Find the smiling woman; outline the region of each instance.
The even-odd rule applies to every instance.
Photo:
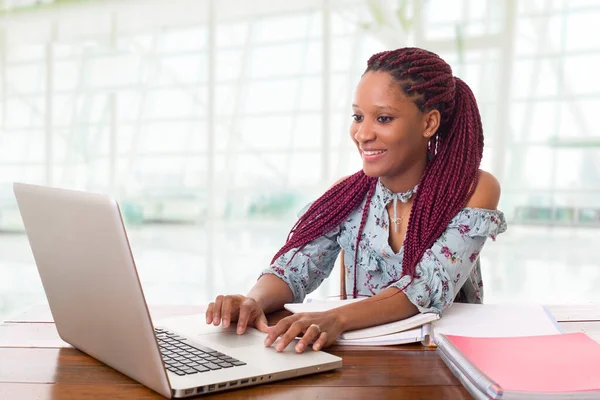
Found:
[[[270,346],[281,336],[276,348],[281,351],[298,335],[304,334],[296,349],[300,353],[312,342],[316,350],[332,344],[343,331],[362,328],[405,318],[420,312],[442,312],[455,301],[482,303],[483,287],[478,256],[488,236],[494,238],[506,229],[504,215],[496,209],[500,195],[500,186],[491,174],[479,170],[483,149],[483,128],[475,99],[467,84],[452,75],[451,67],[434,53],[419,48],[402,48],[376,54],[369,59],[366,70],[356,88],[350,133],[363,161],[362,170],[338,182],[308,207],[291,231],[284,246],[274,256],[271,264],[247,296],[219,296],[207,309],[207,323],[228,325],[237,320],[238,333],[243,333],[248,324],[268,333],[265,345]],[[351,285],[353,297],[366,296],[370,299],[322,313],[301,313],[283,319],[275,327],[267,327],[264,313],[281,309],[286,302],[300,302],[330,274],[340,249],[344,249],[346,285]]]

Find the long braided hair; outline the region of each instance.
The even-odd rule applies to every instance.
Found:
[[[479,167],[483,152],[483,131],[479,112],[474,95],[466,83],[452,75],[451,67],[436,54],[419,48],[402,48],[375,54],[368,61],[365,73],[372,71],[387,72],[395,79],[407,97],[411,98],[422,112],[437,109],[441,116],[440,126],[429,142],[428,148],[431,158],[422,175],[410,215],[404,245],[401,277],[410,276],[409,286],[415,276],[416,265],[427,249],[431,247],[460,209],[464,207],[476,187]],[[312,204],[291,229],[285,244],[273,257],[272,264],[280,256],[292,249],[296,249],[289,261],[307,244],[338,226],[366,199],[358,232],[354,257],[354,298],[358,295],[356,283],[357,256],[362,233],[368,214],[368,210],[377,182],[377,177],[367,177],[362,170],[333,186]]]

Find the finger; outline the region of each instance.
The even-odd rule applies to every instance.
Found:
[[[305,325],[299,321],[295,321],[290,327],[283,335],[281,335],[280,339],[276,346],[276,351],[280,352],[284,351],[287,346],[302,332],[306,329]]]
[[[221,314],[221,310],[222,306],[223,296],[219,295],[216,299],[213,314],[214,312],[213,321],[213,325],[217,326],[220,324]]]
[[[209,324],[213,321],[213,312],[214,304],[212,301],[208,306],[206,312],[206,323]]]
[[[247,304],[246,303],[242,303],[240,307],[240,311],[238,319],[237,328],[236,332],[239,334],[243,334],[245,331],[252,312],[252,311],[251,307]]]
[[[273,327],[269,327],[267,336],[264,343],[266,347],[271,346],[276,340],[279,336],[286,332],[295,320],[294,316],[290,316],[282,319]]]
[[[231,313],[232,301],[231,297],[228,296],[224,298],[222,305],[222,312],[221,316],[223,328],[228,328],[231,320]]]
[[[318,326],[312,323],[306,330],[306,331],[295,347],[296,353],[302,353],[310,344],[312,342],[319,338],[321,332]]]
[[[327,332],[322,332],[312,346],[313,350],[318,351],[327,346],[327,341],[328,337]]]
[[[262,314],[261,312],[261,316],[257,318],[255,325],[258,330],[262,332],[267,333],[269,332],[269,328],[266,317],[263,312]]]

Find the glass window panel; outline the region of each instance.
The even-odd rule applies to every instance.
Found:
[[[600,20],[600,8],[599,10],[574,13],[569,14],[567,19],[566,40],[566,48],[571,51],[576,50],[588,50],[592,49],[597,50],[600,48],[600,39],[597,34],[591,34],[595,30],[590,28],[596,26]],[[595,5],[599,6],[600,2]]]
[[[583,99],[567,101],[561,103],[561,114],[559,132],[558,136],[562,138],[574,138],[583,139],[588,138],[597,142],[600,138],[600,130],[596,128],[595,116],[600,108],[600,99]]]
[[[28,97],[16,100],[11,99],[9,98],[6,103],[6,122],[7,126],[12,127],[32,126],[41,127],[45,118],[44,116],[45,106],[43,98],[41,96],[37,97]]]
[[[367,62],[370,57],[374,54],[382,51],[389,50],[389,46],[387,46],[375,35],[368,35],[364,36],[361,36],[359,46],[359,52],[357,58],[358,64],[355,68],[354,74],[355,72],[358,81],[359,76],[363,73],[367,66]]]
[[[182,184],[186,187],[202,187],[206,185],[207,181],[207,161],[206,157],[200,156],[187,156],[183,158],[184,166],[183,165],[182,179]]]
[[[26,44],[10,43],[10,41],[6,51],[7,62],[11,62],[36,61],[44,61],[46,54],[46,46],[43,44]]]
[[[233,149],[248,151],[253,151],[269,149],[277,149],[286,151],[290,148],[293,117],[287,116],[281,117],[252,117],[242,118],[239,125],[240,132],[230,145],[233,145]]]
[[[354,77],[347,73],[348,74],[335,74],[330,79],[331,101],[332,111],[336,112],[343,111],[349,115],[352,113],[351,106],[353,99],[356,86],[361,76]]]
[[[331,70],[334,72],[344,72],[349,70],[356,63],[357,57],[357,40],[351,37],[332,38],[331,45]]]
[[[341,178],[355,173],[362,169],[362,162],[356,150],[345,146],[343,148],[337,149],[331,153],[329,158],[330,166],[330,177],[331,184]]]
[[[424,35],[427,40],[441,40],[451,38],[456,38],[456,34],[457,28],[455,24],[445,23],[436,25],[429,27],[424,31]]]
[[[138,152],[143,153],[150,153],[154,152],[163,153],[188,151],[191,140],[192,132],[188,123],[184,122],[166,122],[162,123],[158,122],[157,123],[145,124],[142,129],[138,138]]]
[[[600,79],[595,79],[600,69],[600,54],[589,54],[591,55],[569,56],[565,57],[564,62],[564,80],[566,93],[574,95],[585,94],[600,94]]]
[[[492,173],[497,172],[493,170],[493,163],[495,154],[494,153],[494,147],[490,146],[487,142],[485,145],[483,154],[480,166],[480,169],[491,172]]]
[[[462,79],[466,82],[473,92],[477,100],[483,100],[483,96],[485,92],[480,86],[481,82],[481,76],[484,75],[491,81],[495,81],[497,80],[487,68],[487,64],[473,63],[464,64],[462,69],[461,74]]]
[[[482,1],[476,0],[467,0],[467,5],[466,10],[470,19],[484,19],[488,11],[488,7],[493,6],[493,2]],[[496,9],[493,11],[501,11]]]
[[[280,41],[287,41],[304,38],[311,36],[321,36],[321,25],[320,13],[315,12],[313,13],[305,13],[282,16],[261,19],[255,26],[253,33],[253,38],[256,43],[260,43]]]
[[[113,55],[97,57],[88,61],[90,69],[89,75],[91,87],[112,87],[139,83],[140,76],[139,73],[139,65],[140,59],[136,56],[132,54],[124,54],[120,55]]]
[[[216,128],[214,136],[214,144],[217,151],[226,151],[227,148],[228,150],[230,138],[232,126],[233,126],[232,121],[226,121],[225,123],[221,123],[217,124],[215,128]]]
[[[351,122],[351,110],[346,112],[337,112],[332,115],[331,122],[331,132],[327,134],[331,137],[329,138],[331,146],[335,149],[343,148],[347,148],[352,141],[350,137],[349,129]]]
[[[83,39],[93,38],[97,40],[101,38],[107,41],[110,36],[112,12],[104,12],[96,10],[96,12],[81,12],[65,21],[65,23],[57,23],[56,26],[57,31],[56,36],[64,40],[67,40],[75,38],[80,40]]]
[[[88,188],[89,178],[89,169],[87,165],[83,164],[76,164],[68,163],[70,164],[56,165],[53,170],[54,178],[55,183],[62,187],[78,190],[85,190]]]
[[[4,132],[1,138],[0,153],[0,159],[4,162],[15,162],[22,161],[25,159],[29,159],[28,161],[35,161],[35,156],[30,160],[27,156],[29,152],[32,139],[42,136],[42,132],[32,132],[30,131],[26,133],[19,131],[10,132]]]
[[[248,36],[251,32],[250,29],[251,22],[244,21],[242,22],[221,22],[216,25],[216,44],[217,48],[221,48],[235,46],[242,46],[246,43]]]
[[[511,127],[512,137],[514,142],[532,143],[549,143],[550,139],[555,136],[557,120],[556,121],[557,105],[555,102],[519,102],[512,105],[511,110]]]
[[[359,4],[355,7],[333,7],[330,16],[331,31],[333,35],[349,35],[354,34],[357,29],[359,29],[359,20],[358,15],[362,9]]]
[[[280,80],[276,81],[250,81],[247,86],[247,91],[246,96],[247,102],[243,105],[243,109],[249,113],[259,113],[279,111],[289,111],[293,109],[296,102],[297,91],[299,90],[299,83],[295,80]]]
[[[291,140],[292,148],[295,149],[308,149],[317,150],[322,147],[322,134],[321,117],[320,113],[302,113],[295,116],[292,123],[293,129]]]
[[[517,55],[529,55],[550,54],[559,52],[561,44],[563,40],[564,25],[563,16],[549,15],[521,18],[517,19],[515,49]]]
[[[13,66],[9,65],[6,68],[6,76],[9,93],[22,94],[38,92],[44,91],[46,86],[46,78],[45,63],[40,63],[21,65],[17,65]]]
[[[152,91],[147,94],[147,102],[144,116],[148,118],[169,118],[189,116],[191,115],[198,116],[198,112],[194,107],[198,99],[194,97],[195,92],[185,91],[177,89],[161,89]],[[193,109],[195,112],[192,114]]]
[[[242,61],[243,53],[241,49],[237,49],[233,50],[223,50],[217,51],[216,58],[216,77],[217,81],[232,80],[238,80],[241,73]]]
[[[138,53],[152,49],[155,42],[157,36],[150,33],[141,32],[129,35],[125,37],[117,37],[117,48],[123,50],[127,51],[131,51],[135,53]]]
[[[580,9],[586,7],[595,6],[596,8],[599,4],[598,5],[598,0],[574,0],[570,1],[565,1],[556,6],[558,8],[563,8],[567,10],[573,10]]]
[[[307,60],[307,44],[299,42],[297,43],[287,43],[283,45],[279,45],[263,46],[254,48],[249,58],[248,76],[256,78],[288,76],[289,75],[296,75],[304,71],[306,65],[313,60]]]
[[[105,93],[98,93],[94,94],[85,94],[78,96],[76,110],[76,114],[73,118],[75,122],[79,123],[86,122],[108,122],[110,117],[109,113],[110,109],[108,102],[108,95]]]
[[[53,83],[55,91],[72,90],[76,88],[78,84],[83,84],[82,79],[85,75],[84,72],[85,70],[84,63],[71,61],[56,61],[53,66]]]
[[[556,163],[554,167],[556,188],[561,189],[579,189],[583,186],[586,186],[583,181],[583,174],[592,175],[583,171],[584,162],[583,158],[595,155],[580,149],[563,149],[556,149]],[[597,171],[589,171],[597,175],[599,171],[595,170]],[[600,189],[600,184],[596,186]]]
[[[547,59],[542,58],[533,60],[518,60],[514,62],[512,77],[512,92],[514,97],[521,98],[528,98],[546,96],[556,96],[558,88],[558,67],[555,59]]]
[[[451,2],[440,0],[432,0],[424,4],[423,15],[427,15],[428,22],[433,23],[459,21],[462,16],[462,12],[464,9],[462,0]]]
[[[519,14],[527,14],[545,12],[559,10],[564,8],[564,3],[561,1],[554,2],[550,2],[546,0],[531,0],[523,2],[517,2]]]
[[[189,151],[206,151],[207,147],[207,134],[206,136],[207,123],[205,119],[200,119],[198,120],[190,121],[186,128],[190,134],[190,138],[187,146]]]
[[[72,122],[73,111],[75,106],[74,104],[75,98],[73,95],[69,94],[70,95],[57,95],[53,96],[53,122],[55,126],[63,126],[71,124]]]
[[[216,107],[215,111],[218,117],[229,116],[235,112],[235,108],[236,104],[240,99],[236,85],[232,84],[217,84],[215,88]],[[228,124],[230,121],[226,119],[224,120],[217,118],[217,123],[224,123]]]
[[[120,90],[115,92],[115,96],[117,117],[119,121],[130,121],[136,122],[143,111],[139,109],[143,106],[142,99],[143,93],[135,90]]]
[[[317,185],[322,181],[321,177],[322,165],[322,157],[320,152],[298,152],[290,155],[290,171],[285,171],[288,175],[289,183],[292,187],[296,185],[300,186],[305,185]]]
[[[191,84],[207,81],[207,62],[205,54],[188,54],[190,55],[164,56],[157,61],[160,65],[160,76],[157,80],[156,84]]]
[[[238,187],[251,187],[255,186],[264,187],[274,186],[279,187],[286,181],[287,171],[283,171],[283,166],[286,165],[286,159],[290,156],[287,154],[251,154],[227,155],[226,165],[230,168],[224,171],[226,175],[233,174],[233,184]]]
[[[45,161],[46,157],[46,149],[45,132],[35,130],[31,130],[27,132],[19,133],[19,136],[23,137],[24,144],[24,148],[22,153],[22,158],[19,160],[14,161],[39,162]],[[58,135],[62,132],[59,131],[54,134]],[[2,158],[3,160],[6,158]]]
[[[552,166],[554,162],[554,149],[546,147],[516,147],[510,149],[508,153],[510,156],[507,160],[506,164],[508,172],[504,181],[508,188],[515,189],[547,189],[551,188],[553,183]]]
[[[321,109],[322,101],[322,80],[319,78],[306,78],[301,81],[300,99],[294,102],[294,106],[299,110],[303,110],[316,111]]]
[[[4,166],[0,165],[0,201],[2,201],[2,218],[0,221],[2,228],[7,228],[6,224],[9,222],[6,220],[10,218],[10,223],[20,227],[22,226],[22,220],[17,209],[17,205],[12,186],[15,181],[25,182],[33,184],[45,184],[45,170],[42,165],[30,165],[26,166],[8,165]],[[15,213],[14,218],[9,214],[10,206],[12,206]]]
[[[308,44],[305,51],[306,55],[305,54],[306,61],[303,68],[303,72],[309,74],[313,74],[322,72],[322,42],[319,40],[311,40]]]
[[[207,34],[207,29],[202,27],[194,27],[196,28],[175,29],[171,28],[162,32],[160,40],[161,50],[166,51],[185,51],[198,50],[203,48],[206,46]]]
[[[486,148],[489,146],[493,146],[496,141],[495,137],[498,135],[503,135],[507,136],[510,134],[507,132],[498,132],[498,115],[497,106],[494,104],[479,104],[479,108],[482,120],[483,131],[484,135],[484,144]]]
[[[173,156],[154,156],[138,157],[130,174],[135,177],[137,182],[140,187],[148,189],[156,189],[160,192],[162,187],[166,191],[170,188],[178,186],[182,175],[181,174],[184,161],[178,154]]]

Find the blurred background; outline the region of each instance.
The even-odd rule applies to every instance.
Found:
[[[160,0],[130,1],[0,0],[0,318],[46,300],[11,188],[13,180],[106,193],[119,200],[149,304],[202,304],[222,293],[245,293],[284,241],[300,209],[342,176],[359,170],[362,164],[348,136],[353,91],[372,53],[404,46],[424,47],[441,55],[473,90],[478,100],[486,135],[483,166],[500,180],[503,191],[500,206],[510,224],[506,233],[487,243],[481,255],[487,302],[538,302],[548,304],[600,302],[600,261],[595,248],[600,237],[600,134],[596,122],[600,98],[600,0],[293,0]],[[310,297],[338,295],[337,272]]]

